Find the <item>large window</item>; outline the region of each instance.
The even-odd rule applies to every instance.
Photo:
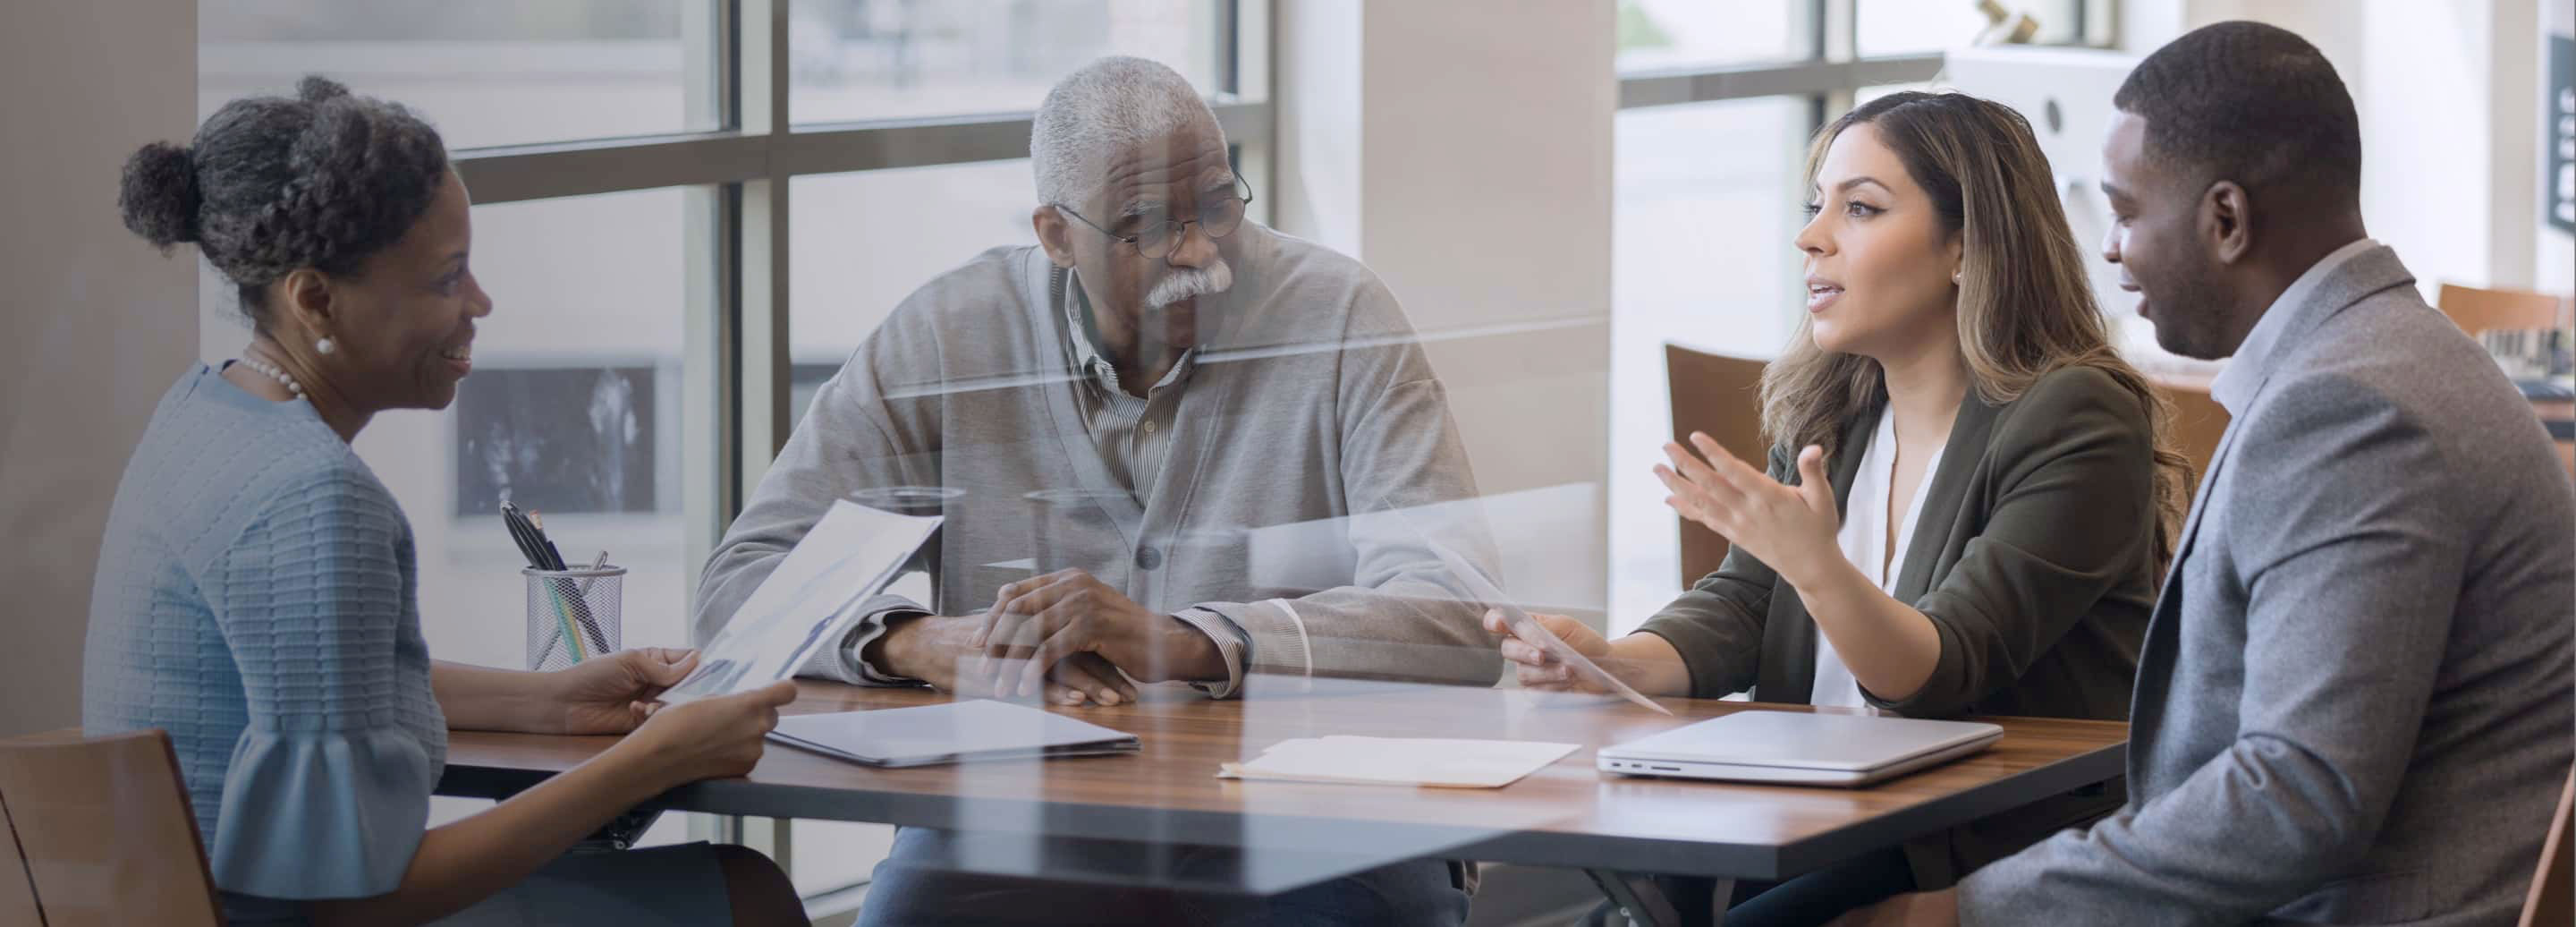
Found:
[[[794,413],[799,419],[814,389],[835,372],[857,346],[913,289],[995,247],[1035,244],[1031,218],[1037,199],[1029,160],[1014,160],[803,177],[793,181],[798,220],[790,239],[794,340],[791,346]]]
[[[1611,620],[1633,626],[1672,598],[1679,567],[1673,517],[1661,502],[1666,489],[1650,476],[1670,427],[1662,345],[1671,342],[1735,356],[1765,356],[1778,350],[1793,330],[1792,299],[1799,260],[1789,242],[1800,222],[1795,191],[1813,111],[1809,101],[1791,97],[1759,97],[1622,111],[1617,118],[1614,219],[1609,526],[1612,562]]]
[[[586,0],[401,3],[390,0],[199,0],[200,117],[239,95],[291,92],[298,77],[315,72],[413,108],[440,128],[475,199],[475,268],[497,311],[479,325],[475,372],[449,410],[380,415],[357,449],[401,501],[416,531],[425,631],[438,657],[497,666],[524,665],[521,563],[491,510],[502,497],[543,512],[567,559],[589,561],[602,550],[631,571],[623,593],[623,644],[689,646],[689,606],[698,569],[811,391],[909,290],[989,247],[1029,241],[1028,113],[1061,74],[1104,53],[1146,56],[1178,68],[1211,98],[1256,187],[1273,127],[1260,73],[1242,66],[1242,49],[1267,47],[1264,0]],[[825,914],[881,855],[885,828],[799,827],[816,852],[792,853],[784,828],[721,822],[730,836],[772,851]],[[236,356],[247,338],[231,288],[208,277],[202,286],[202,354],[212,362]],[[672,841],[720,824],[673,815],[652,837]],[[441,819],[473,810],[442,800]]]
[[[2024,16],[2032,24],[2022,41],[2038,44],[2109,44],[2117,4],[2103,0],[1739,0],[1729,3],[1619,0],[1616,36],[1621,108],[1615,122],[1612,371],[1609,463],[1610,631],[1629,631],[1674,596],[1681,570],[1676,520],[1661,504],[1666,491],[1650,473],[1672,428],[1662,346],[1669,343],[1754,359],[1774,356],[1795,333],[1802,262],[1790,241],[1802,223],[1802,161],[1808,138],[1824,121],[1879,93],[1937,86],[1946,50],[2009,39]]]
[[[545,3],[485,0],[414,4],[328,0],[201,0],[199,21],[199,97],[204,110],[245,94],[288,92],[301,74],[322,73],[346,80],[361,92],[403,102],[431,119],[453,149],[718,129],[714,64],[721,6],[716,0],[551,0]]]
[[[1804,59],[1810,57],[1821,27],[1805,0],[1743,0],[1731,3],[1714,3],[1691,0],[1623,0],[1617,12],[1616,67],[1623,72]]]
[[[2109,4],[2094,0],[2015,0],[1991,4],[2005,13],[2003,22],[1993,22],[1979,3],[1917,0],[1858,0],[1856,21],[1856,54],[1866,57],[1928,53],[1987,40],[2011,39],[2041,45],[2108,44]]]
[[[791,112],[796,124],[904,117],[1023,111],[1035,108],[1058,75],[1102,55],[1121,54],[1150,58],[1172,66],[1210,93],[1222,89],[1225,64],[1219,26],[1234,5],[1223,0],[908,0],[813,0],[791,6],[790,38]]]

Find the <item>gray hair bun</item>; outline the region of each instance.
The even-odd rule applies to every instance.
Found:
[[[354,272],[369,256],[393,244],[425,213],[445,181],[449,160],[434,128],[399,104],[353,94],[339,82],[310,75],[297,83],[294,96],[254,96],[230,101],[207,118],[185,149],[169,143],[148,144],[129,159],[121,182],[120,205],[126,227],[159,247],[193,242],[208,263],[237,287],[254,324],[262,324],[261,288],[302,267],[335,275]]]
[[[321,75],[316,74],[302,77],[298,83],[298,98],[304,103],[320,103],[337,98],[349,96],[350,92],[346,86]]]
[[[119,202],[125,227],[164,250],[177,243],[192,243],[199,240],[198,215],[201,203],[191,151],[162,141],[139,148],[126,162],[120,183]]]

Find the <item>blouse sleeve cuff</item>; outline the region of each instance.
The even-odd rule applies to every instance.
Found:
[[[237,745],[224,781],[220,817],[209,845],[210,867],[217,886],[232,892],[281,899],[350,898],[387,894],[398,887],[426,830],[429,799],[438,773],[418,740],[397,728],[320,731],[247,731]]]

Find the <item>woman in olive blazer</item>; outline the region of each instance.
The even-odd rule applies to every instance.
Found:
[[[2000,715],[2125,719],[2137,654],[2156,591],[2150,431],[2146,407],[2100,368],[2069,365],[2044,376],[2014,401],[1990,403],[1970,391],[1959,405],[1936,472],[1929,476],[1917,524],[1889,597],[1914,604],[1938,638],[1938,655],[1927,679],[1912,691],[1890,699],[1861,687],[1869,707],[1908,717]],[[1639,631],[1668,641],[1688,672],[1688,696],[1712,698],[1749,690],[1756,702],[1811,703],[1820,635],[1803,597],[1771,567],[1738,543],[1717,569],[1648,620]],[[1880,415],[1852,417],[1826,473],[1835,510],[1843,509]],[[1767,476],[1794,488],[1804,482],[1782,448],[1773,449]]]
[[[1647,693],[1712,698],[1749,690],[1757,701],[1830,705],[1915,717],[1995,714],[2124,719],[2139,649],[2189,472],[2167,443],[2164,406],[2143,378],[2112,350],[2044,159],[2025,121],[2006,107],[1958,94],[1898,93],[1870,102],[1820,132],[1809,157],[1813,218],[1795,239],[1809,268],[1807,316],[1785,354],[1766,369],[1762,393],[1765,430],[1775,443],[1765,470],[1734,459],[1702,434],[1666,447],[1667,504],[1731,540],[1722,567],[1617,642],[1561,616],[1540,616],[1550,630]],[[1780,884],[1743,887],[1727,923],[1814,923],[1899,892],[1940,887],[2051,832],[2118,808],[2114,789],[2053,799]],[[1585,684],[1487,616],[1525,687],[1578,688]]]
[[[1860,688],[1867,706],[1888,714],[1932,718],[1985,715],[2125,720],[2138,655],[2160,576],[2151,552],[2153,518],[2146,415],[2138,401],[2098,369],[2076,365],[2051,372],[2015,401],[1994,405],[1968,394],[1927,488],[1908,552],[1895,571],[1894,601],[1911,602],[1938,637],[1938,658],[1925,683],[1894,699]],[[1647,621],[1638,632],[1668,642],[1688,674],[1691,697],[1712,698],[1749,690],[1756,702],[1813,703],[1820,630],[1801,593],[1739,544],[1718,568]],[[1917,889],[1945,887],[1981,865],[2118,809],[2126,794],[2116,787],[2058,796],[1906,845],[1901,852],[1905,876]],[[1762,900],[1727,923],[1764,923],[1754,913],[1800,900],[1859,905],[1856,888],[1829,869],[1818,888]],[[1855,419],[1828,474],[1836,509],[1849,497],[1872,417]],[[1769,473],[1792,484],[1803,482],[1776,448]],[[1893,868],[1899,854],[1882,854],[1878,861]],[[1779,923],[1822,922],[1799,916]]]

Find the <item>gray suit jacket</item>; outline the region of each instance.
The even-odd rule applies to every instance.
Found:
[[[2256,369],[2265,373],[2218,447],[2152,619],[2139,666],[2129,757],[2130,802],[2115,816],[1994,863],[1961,883],[1963,924],[2513,923],[2576,746],[2571,740],[2571,608],[2576,608],[2576,495],[2527,403],[2474,343],[2421,299],[2394,253],[2381,246],[2333,270],[2294,313]]]

